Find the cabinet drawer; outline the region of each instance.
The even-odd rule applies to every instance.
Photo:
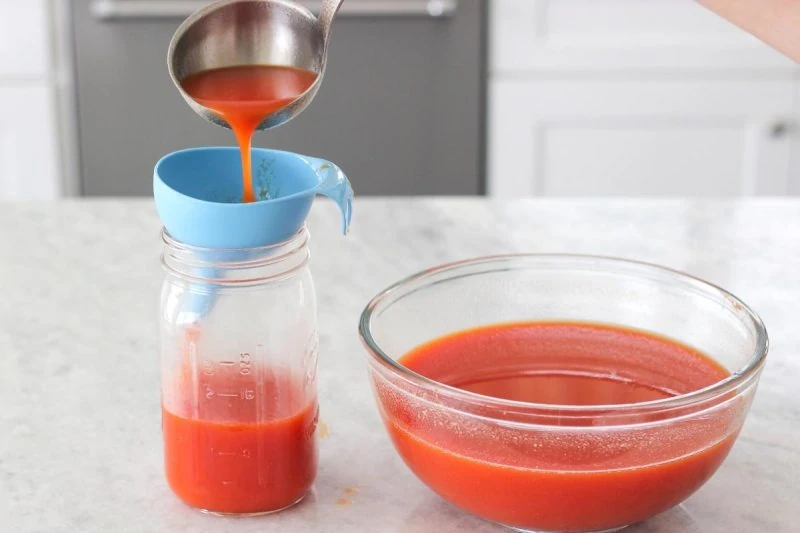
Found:
[[[0,200],[35,199],[55,199],[60,194],[60,179],[57,166],[57,130],[51,89],[44,85],[27,85],[23,87],[0,87],[0,170]]]
[[[495,73],[579,69],[586,71],[631,69],[636,70],[701,68],[706,69],[773,69],[793,71],[796,67],[793,62],[746,33],[691,0],[497,0],[492,3],[492,69]]]
[[[794,88],[792,82],[646,81],[494,81],[490,87],[489,184],[490,194],[507,197],[536,196],[729,196],[776,195],[791,193],[790,172]]]

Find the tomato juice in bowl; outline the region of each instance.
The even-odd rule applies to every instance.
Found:
[[[431,269],[392,286],[374,299],[361,316],[360,333],[369,353],[370,375],[380,411],[393,444],[405,463],[422,481],[450,503],[482,518],[523,531],[583,532],[615,530],[646,519],[682,502],[712,476],[732,447],[748,412],[767,353],[767,334],[759,318],[744,303],[722,289],[680,273],[652,265],[600,257],[558,255],[519,255],[477,259]]]

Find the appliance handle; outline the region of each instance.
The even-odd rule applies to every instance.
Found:
[[[92,15],[96,18],[104,21],[142,19],[167,19],[187,17],[200,8],[208,5],[210,1],[194,0],[93,0],[90,7]],[[348,0],[343,3],[338,16],[353,17],[416,17],[447,18],[454,14],[458,6],[458,0]],[[298,2],[317,13],[320,5],[319,1],[302,0]]]

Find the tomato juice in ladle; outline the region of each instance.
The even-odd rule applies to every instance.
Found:
[[[253,133],[258,130],[275,128],[297,116],[310,104],[319,88],[325,70],[332,22],[344,0],[321,0],[317,17],[307,8],[295,2],[268,0],[219,0],[199,9],[182,23],[171,40],[167,57],[170,76],[192,109],[209,122],[233,129],[241,151],[243,176],[243,203],[272,198],[256,198],[252,179],[250,147]]]

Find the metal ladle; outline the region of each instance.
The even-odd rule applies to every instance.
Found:
[[[323,0],[318,18],[307,8],[287,0],[221,0],[199,10],[186,19],[176,31],[169,46],[168,63],[170,77],[186,101],[200,116],[213,123],[231,129],[229,125],[219,113],[198,103],[183,90],[181,83],[186,77],[201,71],[234,66],[263,65],[289,66],[317,73],[315,83],[293,102],[269,115],[258,125],[258,131],[273,128],[293,119],[308,106],[320,87],[326,67],[328,44],[332,22],[344,0]]]

